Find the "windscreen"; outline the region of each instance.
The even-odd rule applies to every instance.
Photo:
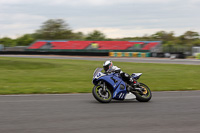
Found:
[[[96,68],[93,74],[93,78],[94,77],[100,72],[104,69],[102,68]]]

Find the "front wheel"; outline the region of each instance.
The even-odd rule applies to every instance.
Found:
[[[112,94],[110,90],[108,89],[105,90],[107,91],[103,91],[103,86],[99,85],[95,85],[97,86],[94,86],[92,91],[94,98],[98,101],[102,103],[109,103],[112,99]]]
[[[143,91],[143,94],[141,94],[137,92],[133,92],[133,93],[136,97],[136,99],[140,102],[147,102],[151,99],[152,95],[151,91],[148,86],[142,83],[140,83],[140,86]]]

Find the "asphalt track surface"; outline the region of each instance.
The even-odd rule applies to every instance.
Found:
[[[114,100],[107,104],[102,104],[96,101],[91,94],[62,94],[60,95],[56,94],[52,95],[48,94],[44,95],[0,95],[0,133],[103,133],[122,133],[120,132],[129,133],[200,133],[200,91],[182,91],[180,92],[153,92],[153,97],[151,101],[147,103],[142,103],[135,100],[120,101]]]
[[[48,55],[50,56],[42,55],[0,55],[0,57],[16,57],[33,58],[38,58],[55,59],[65,59],[82,60],[86,60],[103,61],[108,60],[124,62],[128,62],[145,63],[157,63],[174,64],[181,64],[196,65],[200,65],[200,60],[194,59],[180,59],[158,58],[126,58],[110,57],[99,57],[83,56],[64,56]]]

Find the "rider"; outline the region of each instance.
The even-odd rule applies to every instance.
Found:
[[[119,68],[118,67],[113,65],[112,61],[108,60],[104,62],[103,67],[106,73],[110,73],[114,72],[115,73],[119,73],[123,81],[125,81],[128,85],[127,90],[128,92],[133,91],[137,90],[136,89],[135,86],[137,85],[137,81],[133,79],[130,75],[124,72]]]

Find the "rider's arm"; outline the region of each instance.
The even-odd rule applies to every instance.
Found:
[[[121,71],[121,69],[116,66],[113,66],[113,72],[118,73],[123,73],[123,71]]]

